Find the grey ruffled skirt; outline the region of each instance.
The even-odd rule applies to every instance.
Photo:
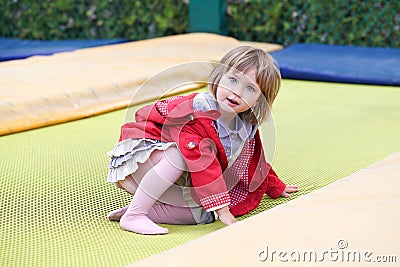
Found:
[[[113,150],[109,151],[107,155],[112,158],[109,164],[109,169],[107,181],[110,182],[117,182],[125,179],[125,177],[135,172],[138,167],[138,163],[143,163],[148,160],[152,152],[156,150],[165,150],[172,146],[176,146],[176,144],[172,142],[168,143],[157,141],[159,140],[145,139],[126,139],[116,144]]]
[[[128,176],[135,172],[138,168],[138,163],[143,163],[148,160],[152,152],[156,150],[165,150],[172,146],[176,146],[176,143],[172,142],[162,142],[157,140],[147,139],[126,139],[116,144],[113,149],[106,154],[112,158],[108,166],[109,170],[107,180],[109,182],[116,183],[119,181],[123,180]],[[203,224],[210,223],[216,220],[216,214],[213,212],[208,212],[202,207],[197,204],[191,197],[189,173],[185,172],[176,184],[180,185],[183,189],[183,197],[187,202],[192,212],[195,221],[199,224]]]

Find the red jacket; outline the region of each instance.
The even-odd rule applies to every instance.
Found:
[[[211,110],[206,112],[193,110],[193,99],[196,93],[190,95],[170,98],[142,108],[135,113],[136,121],[124,124],[121,130],[120,141],[130,138],[148,138],[168,142],[176,142],[186,162],[192,183],[192,198],[207,210],[223,205],[230,204],[230,211],[235,216],[243,215],[256,208],[259,204],[265,192],[272,198],[278,198],[286,186],[277,176],[265,159],[259,133],[256,133],[255,138],[251,141],[253,154],[247,157],[250,162],[242,177],[237,178],[233,186],[227,187],[230,177],[224,177],[224,172],[227,168],[228,163],[224,149],[213,122],[220,116],[219,111]],[[240,199],[231,199],[236,197],[238,189],[242,191]]]

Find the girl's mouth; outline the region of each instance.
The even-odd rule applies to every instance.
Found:
[[[230,104],[235,105],[239,105],[239,101],[238,103],[237,101],[233,99],[227,98],[227,100]]]

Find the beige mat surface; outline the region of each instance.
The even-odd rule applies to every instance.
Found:
[[[134,104],[154,98],[175,87],[182,85],[191,89],[199,85],[193,81],[204,82],[208,77],[213,65],[208,61],[217,61],[230,49],[242,45],[240,41],[232,38],[213,34],[194,33],[151,39],[147,40],[78,50],[71,52],[60,53],[50,56],[37,56],[22,60],[4,62],[0,63],[0,135],[11,133],[86,117],[125,107],[129,104],[134,96]],[[186,66],[179,68],[175,68],[159,77],[156,82],[144,90],[138,92],[138,88],[149,78],[173,66],[194,61],[207,61],[208,64]],[[281,49],[280,45],[250,43],[270,51]]]
[[[287,203],[244,220],[232,226],[227,227],[160,254],[155,255],[136,263],[130,266],[194,266],[315,266],[383,266],[399,266],[400,258],[399,248],[400,234],[398,227],[400,223],[400,151],[384,159],[358,171],[351,175]]]

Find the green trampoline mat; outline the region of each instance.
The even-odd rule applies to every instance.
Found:
[[[220,221],[209,225],[187,226],[168,226],[170,234],[162,236],[141,236],[120,229],[118,223],[106,221],[106,213],[129,203],[130,196],[106,182],[108,158],[105,153],[113,147],[119,136],[119,128],[125,119],[125,109],[94,117],[6,136],[0,137],[1,231],[0,266],[124,266],[154,254],[175,247],[223,227]],[[287,184],[298,184],[302,190],[292,198],[321,187],[358,170],[400,149],[400,89],[393,87],[371,86],[284,80],[282,88],[274,107],[274,115],[276,127],[276,151],[273,165],[280,176]],[[288,201],[284,199],[273,200],[265,197],[257,210],[252,212],[249,216]]]

